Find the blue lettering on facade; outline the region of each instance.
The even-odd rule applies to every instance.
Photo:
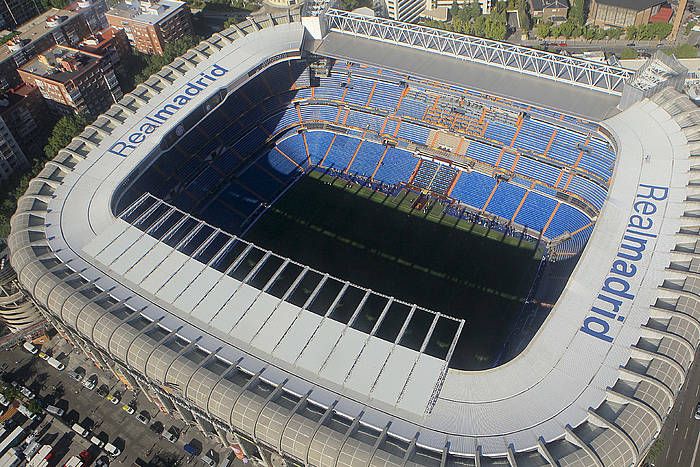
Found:
[[[230,71],[215,63],[207,73],[201,72],[198,78],[187,83],[181,93],[172,98],[170,102],[157,109],[150,115],[144,118],[142,122],[138,125],[138,129],[127,135],[122,139],[115,142],[108,150],[108,152],[121,157],[126,157],[151,134],[182,108],[188,104],[191,99],[197,95],[212,83],[216,82],[220,78]]]
[[[654,225],[652,215],[658,211],[657,202],[667,200],[669,189],[664,187],[640,184],[638,190],[633,207],[634,213],[630,216],[626,230],[611,268],[596,299],[595,305],[590,309],[591,313],[584,319],[580,331],[595,338],[612,344],[614,339],[610,332],[616,322],[624,323],[625,317],[619,313],[623,305],[633,300],[635,296],[630,282],[636,275],[639,269],[636,263],[642,260],[647,249],[647,244],[658,236],[651,231]]]

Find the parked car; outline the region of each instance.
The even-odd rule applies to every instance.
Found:
[[[53,357],[49,357],[47,361],[49,365],[50,365],[59,371],[61,371],[65,369],[65,365],[55,358]]]
[[[88,437],[90,433],[90,431],[80,425],[76,423],[72,425],[71,429],[78,434],[84,438],[88,439]]]
[[[97,375],[94,374],[82,382],[83,386],[89,390],[91,390],[95,388],[97,383]]]
[[[35,398],[36,397],[34,393],[31,390],[24,386],[21,386],[20,389],[20,393],[25,397],[30,400]]]
[[[189,443],[188,443],[183,446],[184,451],[193,456],[197,456],[200,454],[201,450],[196,446]]]
[[[93,459],[93,457],[91,453],[87,449],[80,452],[79,457],[87,466]]]
[[[694,417],[695,419],[700,420],[700,403],[698,403]]]
[[[34,355],[38,353],[39,351],[39,349],[31,343],[29,342],[24,342],[23,344],[23,348],[31,354]]]
[[[47,360],[51,357],[49,355],[45,353],[40,351],[38,354],[39,358],[44,359],[42,360],[49,361]]]
[[[121,454],[121,450],[115,446],[110,443],[106,443],[103,448],[111,457],[117,457]]]
[[[120,395],[118,392],[114,392],[114,393],[107,396],[106,399],[112,403],[114,405],[118,405],[120,401],[121,400]]]
[[[80,374],[74,371],[69,371],[68,374],[68,376],[78,382],[80,382],[83,380],[83,376]]]
[[[109,388],[108,386],[103,384],[96,390],[97,394],[101,397],[106,397],[109,393]]]
[[[124,405],[123,404],[122,409],[130,415],[134,415],[135,411],[136,410],[132,407],[128,405]]]
[[[168,441],[172,443],[174,443],[178,440],[179,436],[179,430],[173,426],[171,426],[168,430],[163,433],[163,437]]]
[[[62,417],[65,412],[64,409],[51,405],[48,405],[45,409],[47,412],[58,417]]]
[[[149,426],[150,430],[159,435],[163,433],[164,427],[162,423],[158,421],[155,421],[154,423]]]
[[[90,439],[90,442],[94,445],[100,448],[101,448],[105,447],[106,443],[97,437],[96,436],[92,436]]]
[[[136,416],[137,420],[143,424],[146,425],[148,424],[150,420],[150,416],[145,415],[143,412]]]
[[[200,457],[200,460],[206,465],[210,467],[215,467],[217,464],[216,460],[218,456],[214,451],[210,449],[210,450],[206,452],[203,456]]]

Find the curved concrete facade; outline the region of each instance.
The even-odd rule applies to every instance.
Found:
[[[188,114],[175,116],[124,158],[107,152],[189,81],[217,64],[231,72],[216,87],[193,98],[193,109],[224,86],[232,92],[254,69],[301,54],[304,30],[297,18],[284,15],[245,22],[204,42],[144,83],[85,130],[32,181],[13,218],[9,244],[20,283],[72,338],[90,355],[151,395],[159,405],[227,442],[242,439],[258,446],[265,461],[282,457],[290,463],[321,466],[400,465],[627,465],[636,464],[654,441],[691,364],[700,339],[700,260],[697,183],[693,178],[693,158],[700,154],[700,111],[683,95],[669,89],[602,123],[617,147],[618,160],[607,200],[586,250],[554,309],[528,347],[510,363],[481,373],[446,369],[439,381],[426,383],[421,372],[408,379],[404,392],[422,389],[436,391],[429,404],[409,403],[402,392],[393,404],[367,394],[359,394],[308,372],[184,313],[182,307],[136,286],[132,279],[138,271],[119,272],[95,258],[115,239],[105,233],[119,232],[119,241],[137,244],[125,222],[112,215],[113,197],[136,170],[152,161],[160,139]],[[185,264],[188,260],[169,250],[162,253]],[[166,247],[152,243],[151,251]],[[200,265],[198,278],[208,270]]]
[[[19,332],[43,321],[42,316],[33,304],[26,296],[20,288],[17,282],[17,277],[14,271],[10,265],[9,258],[5,257],[0,257],[0,319],[8,328],[12,332]]]

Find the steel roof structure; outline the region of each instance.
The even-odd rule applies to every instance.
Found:
[[[624,82],[634,73],[630,70],[601,63],[570,57],[566,57],[552,53],[502,42],[471,36],[467,36],[408,23],[367,16],[335,9],[328,9],[324,15],[330,30],[361,37],[368,37],[373,39],[444,54],[460,59],[506,69],[512,71],[589,88],[616,95],[621,95]]]
[[[296,306],[219,271],[143,233],[129,219],[146,215],[162,201],[139,199],[123,214],[112,209],[136,175],[162,154],[161,139],[175,132],[186,116],[210,103],[223,88],[230,93],[275,62],[300,58],[309,33],[297,17],[283,14],[248,20],[203,42],[155,75],[103,114],[42,170],[19,201],[8,242],[19,281],[54,324],[94,358],[152,396],[165,409],[229,443],[241,437],[257,445],[269,463],[275,456],[291,463],[320,466],[413,465],[630,465],[639,462],[658,434],[691,365],[700,339],[700,229],[697,206],[700,196],[690,170],[700,152],[700,112],[686,97],[669,88],[601,123],[616,147],[618,158],[608,196],[590,240],[558,303],[526,349],[508,364],[485,371],[470,372],[447,368],[445,361],[379,339]],[[527,73],[615,93],[627,72],[620,70],[486,42],[330,11],[331,30],[358,31],[383,47],[389,39],[443,55],[447,53]],[[129,139],[153,115],[180,95],[193,78],[218,72],[218,84],[200,91],[143,139]],[[135,147],[123,158],[115,149],[129,140]]]

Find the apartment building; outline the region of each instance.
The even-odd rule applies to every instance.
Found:
[[[11,177],[28,169],[29,165],[27,158],[4,121],[0,118],[0,182],[4,181]]]
[[[126,57],[132,53],[129,44],[128,39],[124,30],[113,27],[109,27],[101,31],[99,31],[80,42],[76,47],[82,51],[98,55],[107,59],[110,61],[115,72],[123,68],[123,63]]]
[[[29,84],[24,84],[7,92],[0,96],[0,117],[4,122],[25,155],[37,154],[41,152],[42,148],[41,140],[37,136],[38,132],[45,131],[49,115],[47,106],[38,88]]]
[[[77,44],[81,39],[90,35],[90,29],[83,14],[78,11],[61,10],[53,8],[15,29],[18,34],[4,45],[0,45],[0,90],[7,90],[23,84],[17,70],[21,66],[39,54],[57,44],[72,45]]]
[[[143,53],[163,55],[166,44],[193,33],[191,13],[186,3],[174,0],[143,1],[129,0],[118,4],[109,10],[106,14],[109,25],[124,30],[132,47]]]
[[[117,80],[111,61],[106,57],[64,46],[54,46],[19,68],[19,74],[26,83],[37,86],[49,107],[55,113],[61,115],[84,112],[93,115],[98,115],[123,96]]]

